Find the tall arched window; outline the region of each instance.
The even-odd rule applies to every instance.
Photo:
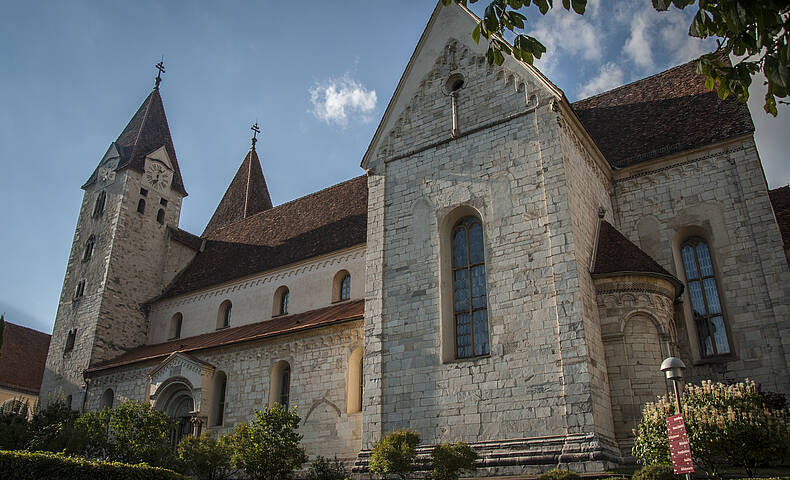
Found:
[[[229,328],[231,324],[231,320],[232,304],[230,300],[224,300],[220,305],[218,312],[217,329],[225,328]]]
[[[270,391],[269,402],[271,406],[278,402],[282,406],[287,410],[289,407],[290,397],[291,369],[289,363],[285,361],[278,361],[272,369],[270,383]]]
[[[112,389],[108,388],[104,392],[100,400],[99,409],[108,409],[113,407],[114,399],[114,393]]]
[[[93,216],[96,217],[101,216],[104,212],[106,200],[106,191],[101,191],[97,197],[94,206]]]
[[[175,314],[171,317],[170,333],[170,339],[177,339],[181,337],[181,333],[183,320],[183,315],[179,312]]]
[[[219,370],[214,377],[214,386],[213,393],[215,405],[213,411],[213,417],[211,425],[216,426],[223,426],[226,401],[227,377],[225,373]]]
[[[455,324],[456,358],[464,358],[489,354],[489,340],[483,230],[481,221],[473,216],[468,216],[459,220],[451,232],[452,252],[453,304],[453,312]]]
[[[272,315],[275,316],[284,315],[288,314],[289,302],[289,289],[285,286],[280,286],[275,292],[273,303],[273,311]]]
[[[341,281],[340,290],[340,300],[348,300],[350,297],[351,278],[350,274],[346,274]]]
[[[711,255],[708,245],[702,238],[695,237],[688,240],[682,245],[681,253],[684,266],[688,293],[691,303],[699,338],[700,350],[703,357],[707,357],[730,353],[730,348]]]

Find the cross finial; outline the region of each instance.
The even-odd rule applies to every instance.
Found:
[[[163,58],[156,66],[158,72],[157,76],[155,80],[155,89],[158,89],[162,79],[161,78],[161,74],[165,72],[165,68],[163,62]]]
[[[252,145],[252,149],[255,149],[255,147],[257,140],[257,134],[259,134],[261,130],[260,129],[257,122],[255,122],[251,129],[254,133],[253,132]]]

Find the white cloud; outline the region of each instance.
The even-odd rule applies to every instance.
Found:
[[[624,73],[621,67],[612,62],[610,62],[601,66],[600,70],[597,76],[588,81],[579,91],[579,98],[583,99],[596,94],[619,86],[623,84],[624,77]]]
[[[654,63],[652,53],[652,47],[649,40],[649,35],[648,31],[652,25],[654,18],[651,18],[650,11],[644,10],[632,18],[630,25],[630,35],[625,44],[623,49],[626,54],[636,65],[645,69],[654,69]]]
[[[347,75],[321,83],[317,83],[309,90],[311,102],[313,106],[312,113],[319,119],[329,124],[335,124],[343,127],[347,126],[351,119],[357,119],[363,122],[368,122],[372,119],[369,114],[374,111],[377,101],[377,95],[375,90],[368,90],[361,84]]]
[[[556,66],[556,62],[562,52],[568,53],[579,56],[588,61],[600,60],[602,54],[600,36],[604,34],[601,26],[593,23],[579,15],[559,7],[553,9],[537,23],[537,27],[528,33],[533,36],[546,46],[547,51],[541,59],[536,61],[536,65],[547,75],[551,74]]]
[[[664,13],[662,17],[664,24],[660,29],[659,33],[663,44],[671,58],[672,63],[677,64],[681,64],[698,57],[705,53],[712,51],[712,41],[705,41],[688,35],[688,31],[691,20],[691,16],[674,9]]]

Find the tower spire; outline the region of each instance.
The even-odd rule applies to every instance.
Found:
[[[165,68],[163,62],[163,58],[159,63],[155,64],[158,71],[157,77],[155,79],[155,85],[154,90],[158,90],[162,79],[161,78],[161,74],[165,72]]]
[[[252,127],[251,128],[251,129],[254,133],[251,141],[252,145],[251,149],[255,151],[255,146],[257,142],[257,136],[261,131],[258,125],[257,120]]]

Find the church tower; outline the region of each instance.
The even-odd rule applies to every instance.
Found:
[[[155,86],[119,136],[110,146],[82,188],[85,192],[79,214],[60,299],[41,390],[41,398],[45,403],[54,395],[64,395],[73,409],[81,409],[85,390],[83,370],[145,343],[149,327],[144,304],[162,292],[167,281],[163,267],[168,251],[168,230],[178,226],[182,200],[186,195],[159,89],[163,67],[160,62]]]

